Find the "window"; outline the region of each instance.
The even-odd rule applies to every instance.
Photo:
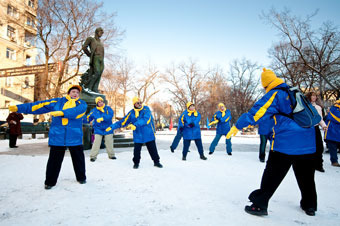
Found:
[[[28,0],[28,6],[29,6],[33,8],[34,8],[34,0]]]
[[[15,38],[15,28],[12,27],[8,25],[7,28],[7,36],[11,38],[11,40],[14,40]]]
[[[6,77],[6,84],[4,84],[8,87],[11,87],[13,84],[13,78],[11,77]]]
[[[15,51],[13,49],[9,48],[7,48],[6,51],[6,58],[13,60],[17,59],[16,58]]]
[[[18,18],[18,13],[17,9],[10,5],[8,5],[7,10],[7,14],[13,17]]]
[[[34,27],[35,27],[34,20],[34,19],[29,16],[27,16],[27,25]]]
[[[26,55],[26,60],[25,65],[27,66],[31,65],[31,57],[28,55]]]

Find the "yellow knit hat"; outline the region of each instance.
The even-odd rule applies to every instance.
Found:
[[[273,82],[277,77],[274,72],[268,69],[264,68],[263,69],[263,73],[262,71],[261,78],[262,85],[265,89],[271,82]]]
[[[218,106],[219,108],[223,106],[224,107],[226,106],[222,103],[219,103]]]
[[[191,102],[187,102],[186,106],[187,108],[188,109],[191,105],[195,105]]]
[[[133,106],[136,102],[140,101],[140,98],[136,96],[137,97],[133,97],[132,102],[133,102]]]
[[[82,87],[79,85],[70,85],[68,88],[67,93],[69,94],[71,89],[78,89],[80,93],[82,91]]]
[[[100,101],[104,101],[102,97],[98,96],[99,97],[95,98],[95,102],[96,104]]]

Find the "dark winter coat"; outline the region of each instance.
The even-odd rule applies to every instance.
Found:
[[[21,129],[21,125],[20,120],[22,120],[24,118],[22,114],[21,113],[13,112],[9,114],[6,120],[9,126],[9,133],[12,135],[21,135],[22,133]],[[12,122],[14,121],[15,123]]]

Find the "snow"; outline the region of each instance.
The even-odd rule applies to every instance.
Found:
[[[162,226],[176,226],[263,225],[338,225],[340,221],[339,198],[338,191],[340,184],[340,169],[329,165],[329,154],[324,154],[325,173],[316,172],[315,177],[318,195],[318,210],[315,217],[307,216],[299,207],[300,194],[292,169],[288,174],[270,201],[269,206],[269,215],[265,217],[255,217],[244,212],[244,206],[250,203],[247,198],[251,191],[258,189],[265,164],[258,161],[258,136],[239,136],[232,138],[233,148],[233,156],[228,156],[225,151],[225,145],[222,137],[214,155],[207,155],[208,147],[214,136],[213,131],[204,131],[202,139],[208,161],[201,161],[193,141],[186,161],[181,160],[181,143],[174,153],[170,152],[169,147],[175,133],[171,130],[157,133],[157,144],[164,169],[155,168],[145,147],[143,147],[140,169],[132,169],[132,148],[116,149],[117,160],[109,160],[105,150],[101,150],[96,162],[89,162],[89,151],[85,151],[86,159],[87,183],[83,185],[76,182],[69,153],[65,157],[57,185],[50,190],[45,190],[43,186],[48,153],[36,155],[11,155],[8,148],[8,141],[0,141],[0,225],[73,225]],[[19,148],[42,144],[46,145],[47,139],[18,140]]]

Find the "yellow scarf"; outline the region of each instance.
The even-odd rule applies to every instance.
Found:
[[[134,108],[135,116],[137,119],[139,116],[139,111],[141,111],[144,107],[144,105],[141,105],[143,106],[139,109]]]
[[[71,108],[76,107],[76,101],[80,98],[73,99],[68,95],[66,95],[66,99],[68,100],[64,105],[62,110],[65,110]],[[66,118],[62,118],[62,125],[64,125],[64,126],[68,124],[68,119]]]
[[[285,82],[281,79],[279,78],[277,78],[273,80],[266,88],[266,93],[267,93],[272,89]]]
[[[99,106],[95,107],[100,111],[104,113],[104,109],[105,105],[104,103],[102,107],[97,107]]]
[[[225,113],[226,109],[222,111],[221,109],[220,112],[222,113],[222,117],[226,116],[225,115]]]
[[[187,110],[188,112],[188,116],[190,116],[192,115],[193,112],[195,117],[196,116],[197,118],[198,114],[196,110],[193,111]]]

